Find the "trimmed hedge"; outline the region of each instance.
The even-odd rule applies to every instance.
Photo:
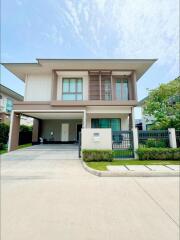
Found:
[[[155,148],[166,148],[167,146],[167,144],[164,140],[160,139],[152,139],[154,138],[150,139],[151,138],[147,139],[145,143],[146,147],[150,148],[154,147]]]
[[[9,125],[8,125],[4,123],[0,123],[0,150],[2,150],[6,149],[6,145],[8,141],[9,129]]]
[[[113,159],[113,155],[112,150],[95,150],[91,149],[93,150],[83,149],[85,150],[82,150],[83,159],[85,162],[98,161],[106,161],[111,162]]]
[[[180,160],[180,148],[140,148],[135,152],[138,154],[139,160]]]

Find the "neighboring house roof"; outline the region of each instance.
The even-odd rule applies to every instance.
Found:
[[[25,81],[26,74],[41,73],[51,73],[52,70],[61,70],[59,69],[68,70],[128,70],[126,71],[135,70],[137,73],[137,80],[144,74],[157,59],[37,59],[37,63],[2,63],[2,65],[19,78],[24,81]]]
[[[1,84],[0,85],[0,93],[3,93],[9,96],[10,97],[11,97],[16,100],[19,101],[23,101],[24,97],[16,92]]]
[[[142,107],[147,99],[148,99],[148,96],[144,98],[138,102],[137,106],[140,107],[138,106]]]

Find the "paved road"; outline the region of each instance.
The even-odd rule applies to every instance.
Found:
[[[8,240],[95,240],[161,240],[179,240],[178,224],[179,215],[178,196],[179,178],[103,178],[97,177],[88,173],[83,169],[79,160],[73,159],[69,156],[67,160],[59,159],[64,154],[56,147],[52,149],[46,148],[31,147],[23,150],[18,150],[3,156],[1,168],[2,180],[2,214],[1,212],[2,221],[1,240]],[[71,149],[76,153],[77,149]],[[69,154],[64,151],[65,156]]]

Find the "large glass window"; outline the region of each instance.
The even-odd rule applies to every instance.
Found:
[[[113,132],[114,131],[120,131],[121,129],[121,119],[115,118],[114,119],[108,118],[104,119],[106,118],[103,118],[99,119],[93,119],[91,120],[91,124],[92,128],[111,128]]]
[[[65,100],[81,100],[83,99],[82,80],[81,78],[63,78],[62,85],[62,99]]]
[[[128,80],[124,79],[116,79],[116,89],[115,87],[116,93],[116,100],[128,100],[129,96],[128,84]]]

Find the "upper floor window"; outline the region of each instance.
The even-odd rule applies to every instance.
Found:
[[[102,100],[112,100],[111,87],[111,81],[109,77],[107,77],[101,80],[102,87],[101,85],[102,91]]]
[[[13,103],[11,99],[7,98],[6,103],[6,110],[7,112],[11,112],[13,108]]]
[[[128,80],[122,79],[116,79],[115,84],[116,85],[115,90],[116,96],[116,100],[128,100],[129,96],[128,84]]]
[[[62,99],[65,100],[82,100],[83,98],[83,88],[82,84],[83,86],[82,79],[80,78],[63,78],[62,85]]]

